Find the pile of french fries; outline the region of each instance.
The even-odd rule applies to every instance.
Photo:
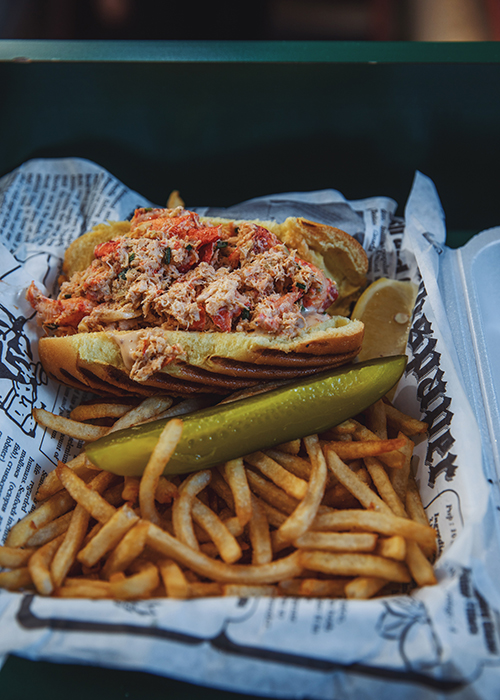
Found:
[[[128,600],[163,597],[186,599],[209,596],[301,596],[363,599],[436,583],[432,562],[436,552],[436,533],[429,525],[410,466],[415,443],[410,439],[426,432],[428,425],[403,414],[383,399],[355,419],[350,419],[323,434],[311,436],[228,462],[212,469],[167,479],[163,473],[182,433],[182,415],[197,408],[197,398],[174,404],[170,397],[156,397],[134,406],[120,403],[84,403],[66,418],[35,408],[34,417],[44,427],[89,442],[109,432],[160,418],[168,420],[141,478],[121,477],[96,469],[83,452],[67,464],[59,463],[37,490],[38,507],[12,527],[0,552],[0,587],[15,591],[32,590],[43,596],[102,598]]]

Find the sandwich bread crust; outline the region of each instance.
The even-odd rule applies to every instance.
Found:
[[[103,395],[144,396],[165,392],[180,395],[208,392],[224,394],[254,386],[262,381],[300,377],[351,361],[361,349],[363,324],[339,314],[363,288],[368,265],[366,254],[356,240],[341,230],[299,218],[289,218],[282,222],[252,222],[206,219],[179,207],[172,209],[137,210],[131,222],[102,223],[70,245],[64,259],[61,293],[56,301],[46,298],[32,285],[27,295],[45,329],[55,334],[39,340],[39,356],[47,372],[61,382]]]

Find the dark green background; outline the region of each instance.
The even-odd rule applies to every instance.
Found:
[[[84,156],[103,166],[129,186],[162,205],[172,189],[179,189],[187,205],[227,206],[255,196],[285,191],[335,188],[349,198],[388,194],[399,202],[401,215],[417,169],[435,181],[447,218],[450,245],[458,245],[470,234],[499,223],[497,210],[500,143],[500,46],[496,44],[443,44],[298,42],[43,42],[0,41],[1,130],[0,175],[33,157]]]
[[[187,205],[228,206],[251,197],[284,191],[335,188],[350,199],[385,194],[399,202],[401,215],[417,169],[435,181],[447,217],[449,245],[457,246],[482,229],[499,224],[500,98],[500,44],[440,44],[309,42],[92,42],[0,41],[0,176],[31,158],[77,156],[91,159],[157,204],[164,204],[171,189],[179,189]],[[6,700],[88,698],[181,698],[230,700],[246,696],[206,689],[146,674],[27,661],[11,656],[0,673],[0,696]]]
[[[144,673],[71,665],[54,664],[46,662],[34,662],[11,656],[0,673],[0,697],[4,700],[90,700],[183,700],[255,700],[255,696],[246,695],[197,686]]]

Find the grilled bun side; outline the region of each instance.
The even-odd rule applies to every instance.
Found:
[[[350,312],[350,305],[359,296],[361,289],[365,286],[368,269],[368,260],[365,252],[360,244],[352,236],[337,228],[309,221],[302,218],[288,218],[281,226],[281,240],[290,248],[296,249],[300,257],[312,263],[318,267],[335,282],[339,293],[338,299],[329,309],[330,313],[346,315]]]
[[[282,379],[308,375],[352,360],[359,352],[362,342],[364,326],[361,322],[339,317],[333,317],[327,321],[304,330],[295,339],[259,333],[240,333],[167,331],[160,328],[135,331],[80,333],[68,336],[42,338],[39,342],[40,360],[48,373],[61,382],[103,394],[112,394],[117,389],[124,394],[144,395],[167,390],[180,395],[211,390],[215,393],[226,393],[254,385],[263,379]],[[134,381],[133,362],[129,355],[130,348],[145,338],[154,339],[160,336],[170,345],[179,345],[183,352],[181,360],[171,362],[141,381]]]
[[[99,358],[100,363],[112,365],[121,369],[127,367],[127,352],[124,348],[146,337],[162,336],[169,345],[180,345],[184,354],[181,363],[218,373],[217,364],[211,359],[218,358],[242,362],[279,366],[285,364],[288,353],[333,356],[358,352],[361,347],[364,329],[363,322],[351,321],[343,317],[332,317],[327,321],[302,331],[298,336],[291,338],[261,333],[176,331],[164,330],[160,328],[129,331],[82,333],[66,336],[41,338],[39,342],[40,358],[54,375],[60,367],[73,367],[80,356],[84,359]],[[168,371],[168,366],[162,369]]]

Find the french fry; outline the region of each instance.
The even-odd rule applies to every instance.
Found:
[[[159,561],[158,566],[168,597],[179,599],[185,599],[189,598],[189,587],[190,585],[181,568],[177,563],[171,560],[170,559]]]
[[[77,504],[72,513],[71,521],[67,530],[63,537],[60,545],[55,553],[50,566],[51,577],[54,586],[59,587],[62,583],[73,563],[85,537],[89,523],[90,515],[82,506]]]
[[[395,408],[392,404],[385,402],[385,408],[388,424],[399,431],[410,437],[426,433],[428,429],[428,424],[417,419],[412,418]]]
[[[36,500],[39,502],[48,498],[64,488],[57,475],[55,470],[48,473],[45,479],[38,487],[36,495]],[[84,479],[84,474],[89,471],[86,467],[86,463],[87,461],[85,453],[80,453],[78,456],[68,462],[67,466],[75,471],[80,476]]]
[[[77,421],[82,421],[95,420],[105,418],[119,418],[130,411],[134,407],[130,404],[120,403],[112,403],[100,402],[98,403],[82,404],[73,409],[70,414],[70,419]]]
[[[390,512],[378,512],[371,510],[353,510],[336,511],[317,515],[312,525],[312,529],[320,531],[344,531],[354,529],[377,532],[387,536],[400,535],[408,540],[413,540],[424,546],[435,546],[436,538],[436,533],[430,525],[424,525],[406,518],[396,516]]]
[[[347,420],[329,429],[320,435],[322,440],[338,440],[342,436],[348,435],[352,436],[356,430],[359,425],[358,422],[351,419],[347,419]]]
[[[428,519],[423,506],[411,469],[408,478],[406,497],[405,506],[406,504],[406,510],[409,516],[413,521],[426,525],[428,524]],[[435,540],[432,546],[420,543],[423,552],[427,559],[432,560],[436,553],[436,542]]]
[[[139,501],[142,517],[158,525],[160,521],[155,504],[155,496],[160,478],[178,443],[182,433],[183,425],[181,419],[172,419],[167,423],[162,431],[145,468],[140,482],[139,493]]]
[[[254,585],[254,586],[239,584],[226,584],[222,586],[222,591],[224,596],[234,596],[242,598],[253,597],[273,597],[278,594],[278,590],[276,586],[268,585]]]
[[[391,469],[389,476],[393,487],[396,493],[403,504],[406,502],[406,495],[411,465],[411,459],[414,447],[414,443],[406,436],[400,432],[398,436],[400,436],[405,439],[405,445],[399,450],[404,456],[404,462],[401,468],[397,469]]]
[[[95,476],[87,483],[91,491],[95,491],[99,494],[104,494],[104,492],[107,492],[112,485],[119,478],[109,472],[103,471],[95,472]]]
[[[49,428],[60,429],[68,419],[70,429],[82,436],[94,426],[82,421],[117,418],[109,432],[162,417],[171,418],[141,478],[123,478],[95,468],[83,454],[66,464],[60,463],[39,488],[44,501],[11,530],[4,547],[0,547],[0,566],[11,570],[0,572],[0,586],[13,590],[34,589],[43,595],[131,600],[162,596],[181,599],[227,595],[243,597],[285,595],[366,599],[386,590],[387,595],[398,589],[393,584],[414,582],[421,587],[437,583],[430,561],[436,550],[436,533],[428,523],[410,466],[414,445],[407,431],[424,429],[425,424],[393,411],[385,399],[368,408],[362,419],[366,426],[353,418],[328,431],[228,462],[213,469],[167,480],[162,473],[181,435],[182,421],[172,417],[214,401],[209,397],[188,399],[173,406],[171,397],[153,397],[136,404],[86,404],[67,419],[42,411],[36,417]],[[397,438],[387,438],[387,426],[402,426]],[[299,452],[303,443],[307,456]],[[91,517],[96,521],[88,532]]]
[[[31,555],[35,553],[36,549],[30,548],[22,549],[18,547],[10,547],[0,546],[0,568],[9,569],[18,569],[23,566],[26,566]]]
[[[73,511],[68,511],[68,512],[39,529],[30,537],[26,543],[26,547],[35,548],[41,546],[67,531],[72,517]]]
[[[38,530],[65,513],[74,505],[74,500],[68,492],[64,491],[55,494],[33,511],[26,516],[12,527],[6,539],[5,544],[11,547],[23,547]]]
[[[220,516],[223,523],[234,537],[238,537],[242,535],[244,530],[239,520],[236,516],[224,519]]]
[[[103,524],[99,522],[97,522],[90,530],[87,534],[83,542],[83,546],[86,546],[95,536],[102,528]]]
[[[27,565],[27,563],[31,556],[36,550],[32,548],[28,548],[24,549],[5,546],[0,546],[0,568],[8,568],[10,569],[23,567]]]
[[[408,479],[405,503],[406,503],[406,509],[411,518],[416,521],[424,524],[428,524],[428,519],[424,509],[416,483],[412,473],[409,472]]]
[[[307,488],[307,482],[295,476],[285,469],[279,464],[262,452],[257,452],[245,457],[245,462],[258,469],[277,486],[290,496],[298,500],[302,500],[306,494]]]
[[[113,515],[77,555],[77,559],[84,565],[88,567],[93,567],[103,556],[117,545],[121,539],[139,520],[139,516],[130,508],[128,504],[124,504],[122,507],[115,511]]]
[[[404,564],[370,554],[335,553],[320,551],[314,551],[302,550],[300,554],[300,562],[305,569],[341,576],[366,576],[383,578],[392,581],[408,583],[411,579],[409,572]]]
[[[140,424],[152,418],[156,418],[164,411],[171,407],[173,400],[171,397],[159,397],[149,397],[145,399],[137,406],[133,408],[115,422],[112,428],[107,432],[114,432]]]
[[[0,588],[12,591],[18,591],[32,586],[32,580],[28,566],[0,572]]]
[[[269,524],[274,527],[278,528],[284,523],[287,518],[286,514],[279,510],[275,508],[271,505],[265,501],[253,496],[253,498],[257,500],[262,508],[263,508],[267,518]]]
[[[345,587],[349,579],[342,578],[328,579],[300,578],[279,582],[278,587],[279,591],[285,595],[308,597],[326,597],[341,598],[345,597]]]
[[[224,501],[233,514],[235,511],[234,499],[230,488],[221,474],[218,469],[213,469],[212,474],[211,487],[216,494]]]
[[[125,476],[123,484],[122,495],[123,500],[133,504],[138,503],[139,499],[139,495],[140,479],[132,476]]]
[[[48,474],[46,479],[37,491],[36,498],[38,502],[42,501],[48,498],[64,488],[57,475],[56,469]],[[83,460],[83,464],[81,466],[73,467],[70,462],[66,465],[70,468],[83,480],[87,482],[95,476],[96,470],[91,467],[87,466],[88,462],[87,460]]]
[[[65,580],[65,587],[79,587],[83,583],[87,583],[92,586],[96,588],[100,588],[106,590],[109,588],[108,583],[109,582],[96,578],[96,575],[90,575],[85,577],[83,576],[77,576],[67,577]]]
[[[223,595],[222,587],[219,583],[215,582],[194,582],[189,584],[189,598],[208,597],[214,597]]]
[[[224,471],[226,480],[232,492],[236,514],[243,528],[249,522],[252,516],[252,503],[250,489],[248,483],[242,458],[228,461],[224,466]]]
[[[280,488],[257,473],[250,469],[247,469],[247,478],[253,492],[263,500],[267,502],[277,509],[286,513],[290,514],[297,508],[299,501],[291,497]]]
[[[200,543],[199,547],[201,552],[205,554],[209,557],[215,560],[219,555],[219,551],[216,546],[214,542],[208,541],[209,542]]]
[[[193,549],[154,525],[150,524],[148,536],[148,545],[163,555],[173,559],[179,563],[188,567],[200,575],[213,580],[228,583],[263,584],[272,583],[297,576],[302,570],[302,566],[299,561],[299,553],[297,552],[268,564],[256,565],[247,565],[229,564],[211,559],[200,552]]]
[[[102,494],[104,499],[111,505],[116,508],[124,504],[123,493],[123,483],[115,483],[114,485],[106,489]]]
[[[385,403],[381,398],[380,400],[371,405],[366,411],[366,427],[381,439],[387,439],[387,418],[385,410]]]
[[[181,416],[195,411],[213,404],[213,400],[208,396],[196,396],[184,400],[173,406],[165,410],[142,421],[144,423],[157,420],[171,419],[172,418]]]
[[[351,508],[355,508],[359,507],[359,503],[357,500],[342,484],[338,483],[332,488],[325,492],[322,502],[323,504],[336,509]]]
[[[125,571],[142,553],[146,544],[148,529],[148,522],[140,519],[123,537],[113,550],[103,566],[103,574],[104,578],[108,579],[113,575],[119,572]]]
[[[271,540],[268,521],[266,515],[266,513],[259,500],[254,497],[252,499],[252,516],[249,525],[249,535],[252,548],[252,564],[266,564],[272,561],[273,551],[271,544]]]
[[[354,579],[345,585],[345,594],[348,599],[369,599],[378,593],[387,583],[387,579],[374,577],[366,577],[362,576]]]
[[[270,449],[265,451],[265,454],[286,469],[300,478],[306,481],[309,481],[312,467],[310,461],[299,456],[283,452],[276,449]]]
[[[432,566],[417,543],[410,540],[407,544],[406,563],[416,584],[422,587],[436,584],[437,580]]]
[[[145,597],[152,593],[159,585],[160,579],[157,567],[152,562],[147,562],[142,565],[139,571],[135,574],[122,580],[114,581],[109,583],[109,589],[112,597],[125,600]]]
[[[351,552],[371,552],[376,548],[378,536],[373,533],[346,533],[316,532],[306,532],[295,540],[294,544],[300,549],[307,549]]]
[[[83,481],[70,469],[60,461],[57,468],[58,477],[74,500],[85,508],[93,518],[104,524],[114,515],[116,509],[111,505],[94,489],[89,486]],[[96,478],[102,482],[109,479],[110,475],[104,472]]]
[[[278,531],[283,540],[293,541],[305,533],[315,518],[318,509],[324,494],[327,475],[327,468],[325,458],[323,453],[317,436],[309,436],[303,440],[312,463],[312,468],[311,475],[304,498],[293,512],[281,526]]]
[[[58,597],[69,598],[79,598],[102,599],[112,597],[110,584],[107,582],[82,579],[81,581],[72,585],[66,585],[56,589],[56,594]],[[69,582],[66,579],[66,584]]]
[[[400,561],[405,561],[407,549],[405,538],[400,535],[394,535],[388,538],[380,538],[374,552],[376,554],[383,557]]]
[[[404,456],[396,449],[379,455],[384,464],[392,468],[400,468],[404,462]],[[353,440],[364,441],[379,441],[380,439],[377,435],[366,427],[359,423],[357,423],[357,427],[353,435]]]
[[[394,439],[362,441],[352,441],[348,442],[344,441],[327,442],[328,448],[334,450],[341,460],[347,461],[374,456],[382,456],[383,454],[398,450],[405,446],[406,442],[404,438],[396,438]]]
[[[338,457],[335,451],[326,447],[326,457],[328,466],[343,486],[368,510],[390,513],[391,511],[388,505]]]
[[[77,421],[50,413],[50,412],[40,408],[34,408],[32,412],[34,418],[37,423],[43,427],[62,433],[66,435],[85,442],[95,441],[109,432],[109,428],[89,424]]]
[[[375,457],[366,457],[364,461],[368,471],[379,494],[382,499],[388,506],[392,512],[404,518],[405,514],[404,507],[391,482],[387,473],[379,459]]]
[[[63,539],[64,535],[60,535],[59,537],[44,545],[37,550],[30,558],[28,565],[29,572],[32,580],[39,594],[46,596],[50,595],[54,590],[54,584],[50,572],[50,564],[54,555]]]
[[[217,548],[218,552],[223,560],[228,563],[233,563],[241,558],[242,554],[241,548],[237,541],[216,513],[198,499],[194,498],[192,504],[192,514],[193,520],[207,532]]]
[[[280,444],[277,449],[282,452],[292,455],[298,455],[300,451],[301,443],[301,439],[296,439],[294,440]]]
[[[195,550],[199,550],[199,544],[194,533],[191,511],[194,498],[210,483],[212,473],[208,470],[203,470],[190,475],[183,483],[180,495],[174,502],[172,509],[172,519],[175,535],[182,542]]]
[[[366,458],[365,462],[369,471],[377,486],[379,492],[382,492],[384,499],[390,506],[392,511],[398,516],[404,518],[408,518],[404,506],[394,490],[386,473],[381,465],[376,458]],[[435,575],[432,567],[417,543],[413,541],[408,541],[405,560],[413,578],[419,586],[434,585],[436,581]]]
[[[161,504],[165,504],[170,503],[178,496],[178,490],[176,486],[164,476],[160,476],[157,485],[155,493],[155,500]]]

